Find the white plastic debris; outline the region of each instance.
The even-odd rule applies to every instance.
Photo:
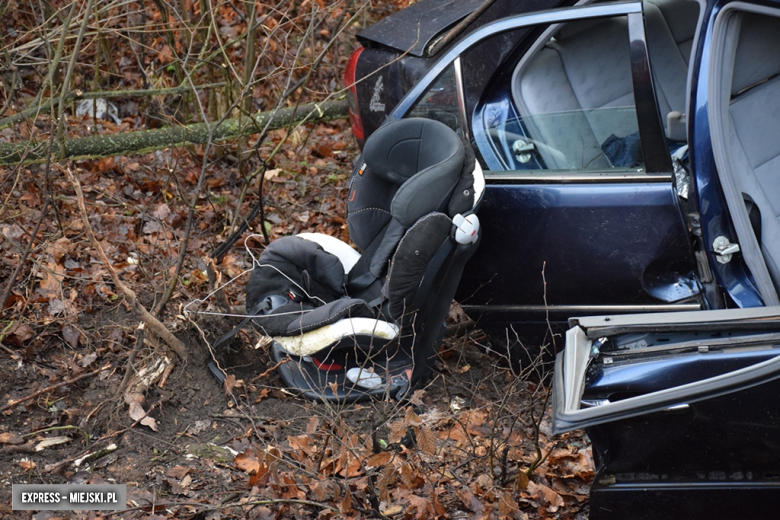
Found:
[[[382,379],[379,375],[374,373],[372,369],[366,369],[358,367],[354,367],[347,371],[346,376],[352,382],[359,386],[370,390],[379,387],[382,383]]]
[[[79,102],[76,109],[76,115],[80,117],[87,115],[94,118],[103,119],[109,119],[118,125],[121,121],[118,116],[118,110],[115,105],[102,98],[95,99],[84,99]]]

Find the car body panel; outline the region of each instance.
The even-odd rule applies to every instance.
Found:
[[[491,322],[488,306],[536,306],[537,319],[544,320],[545,284],[541,274],[544,269],[548,304],[593,306],[593,313],[607,305],[655,305],[690,299],[699,292],[693,274],[692,254],[669,180],[655,183],[641,182],[582,184],[570,183],[514,184],[488,184],[480,218],[483,229],[483,242],[462,278],[456,299],[469,309],[485,314],[483,321]],[[505,268],[507,247],[515,248],[511,269]],[[505,317],[498,316],[498,322],[505,322]]]
[[[440,34],[457,23],[485,3],[485,0],[426,0],[412,5],[360,31],[357,35],[358,40],[365,45],[379,44],[416,57],[424,57],[430,43]]]

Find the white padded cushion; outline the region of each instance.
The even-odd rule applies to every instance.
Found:
[[[474,205],[475,207],[479,202],[484,194],[485,186],[485,179],[483,171],[478,161],[475,160],[475,167],[472,173],[473,177]]]
[[[399,331],[399,326],[380,320],[369,318],[350,318],[340,320],[334,323],[306,333],[294,336],[278,336],[273,338],[286,352],[298,356],[308,356],[320,351],[339,341],[343,338],[358,335],[365,335],[388,339],[392,339],[396,337]]]
[[[299,233],[297,237],[317,243],[326,251],[336,256],[343,265],[345,273],[348,273],[357,262],[361,255],[349,245],[338,239],[329,235],[318,233]]]

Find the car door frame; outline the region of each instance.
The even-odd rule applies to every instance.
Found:
[[[769,330],[772,337],[758,339],[770,344],[780,342],[780,312],[780,307],[759,307],[755,308],[713,310],[665,314],[589,317],[571,319],[572,328],[567,332],[565,351],[558,354],[554,368],[552,418],[554,434],[648,414],[742,390],[780,377],[780,354],[763,362],[690,383],[587,408],[582,407],[581,399],[585,389],[587,369],[593,358],[598,356],[600,339],[621,334],[648,332],[670,332],[700,330]],[[736,346],[740,339],[733,337],[728,340]],[[666,346],[673,353],[675,345]],[[701,346],[708,346],[705,339]]]

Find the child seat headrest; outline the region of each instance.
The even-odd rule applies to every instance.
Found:
[[[447,211],[447,205],[461,176],[466,152],[459,136],[445,124],[434,120],[419,118],[411,118],[391,122],[379,129],[367,140],[363,154],[365,169],[392,188],[384,191],[387,199],[384,204],[377,204],[376,193],[372,194],[373,206],[385,207],[403,227],[408,228],[422,216],[434,211]]]

